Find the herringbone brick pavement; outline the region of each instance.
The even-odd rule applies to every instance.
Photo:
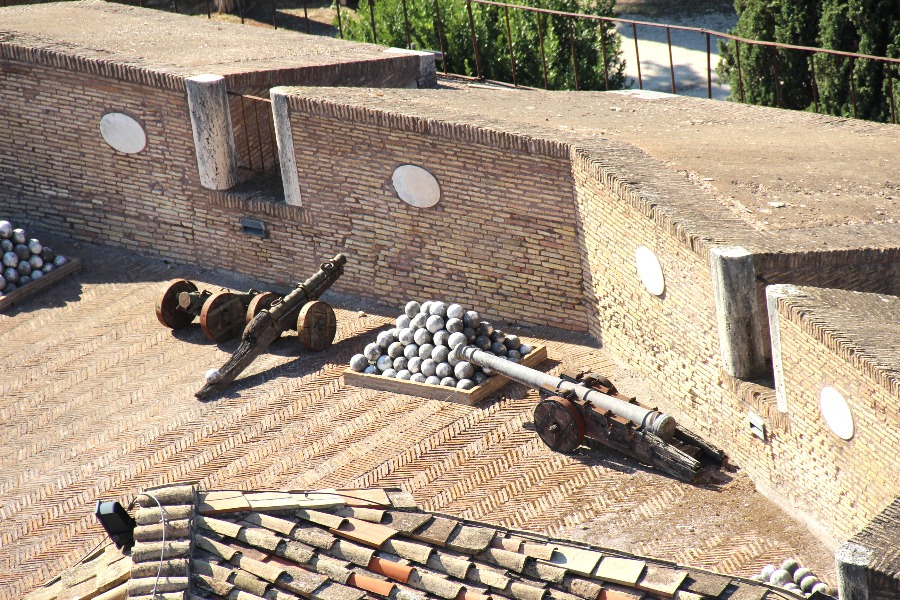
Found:
[[[471,407],[344,386],[341,376],[346,361],[390,321],[389,312],[361,300],[333,294],[340,322],[336,344],[324,354],[300,353],[295,336],[286,336],[252,366],[224,398],[202,403],[193,398],[207,369],[222,364],[238,342],[217,345],[207,340],[196,325],[174,333],[158,325],[152,309],[163,282],[176,277],[193,279],[210,288],[248,289],[250,283],[228,274],[175,265],[101,247],[83,246],[84,271],[0,317],[0,598],[17,598],[73,563],[105,537],[92,515],[97,499],[118,499],[126,504],[145,486],[195,479],[205,488],[270,489],[375,486],[401,486],[413,493],[423,507],[483,521],[567,536],[736,574],[752,574],[764,564],[794,555],[827,579],[833,579],[830,552],[797,523],[759,496],[741,472],[725,473],[719,485],[689,486],[652,472],[602,447],[568,456],[552,453],[534,435],[530,416],[538,395],[520,385],[509,385],[500,397]],[[629,375],[586,338],[556,332],[520,331],[525,336],[548,345],[551,358],[542,368],[587,367],[617,376]],[[647,390],[623,390],[638,395]]]

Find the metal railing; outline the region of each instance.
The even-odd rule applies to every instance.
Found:
[[[268,173],[278,170],[278,154],[272,112],[272,103],[270,99],[229,91],[228,94],[236,149],[239,159],[239,167],[255,173]]]

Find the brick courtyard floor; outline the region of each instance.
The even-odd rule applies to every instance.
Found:
[[[793,556],[833,583],[832,548],[753,490],[753,485],[738,469],[720,473],[703,485],[687,485],[648,470],[626,458],[602,449],[585,449],[572,456],[551,453],[534,434],[530,418],[538,394],[518,385],[508,386],[501,395],[471,407],[345,386],[340,375],[351,355],[359,351],[399,311],[340,295],[326,296],[337,308],[339,327],[335,346],[321,354],[299,353],[296,336],[286,336],[252,366],[225,397],[205,403],[193,398],[207,369],[222,364],[238,342],[216,345],[205,338],[197,325],[174,333],[157,323],[153,304],[164,282],[177,277],[193,279],[211,288],[247,289],[253,283],[226,273],[170,264],[113,249],[60,241],[53,246],[84,258],[82,272],[0,316],[0,598],[16,598],[72,564],[105,537],[92,514],[97,499],[119,499],[127,503],[142,488],[166,482],[196,480],[205,488],[259,489],[402,486],[425,508],[497,524],[549,533],[735,574],[750,575],[767,563]],[[624,392],[640,396],[649,392],[588,338],[554,331],[522,330],[521,335],[548,346],[550,358],[541,368],[583,367],[608,373]]]

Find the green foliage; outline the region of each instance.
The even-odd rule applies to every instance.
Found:
[[[732,98],[739,99],[742,85],[745,102],[770,106],[779,105],[786,108],[814,110],[831,114],[890,122],[888,67],[876,61],[862,59],[858,60],[818,53],[813,57],[806,52],[740,44],[740,82],[734,42],[719,42],[722,58],[717,72],[731,82]],[[736,0],[735,5],[739,20],[730,33],[743,38],[869,54],[875,56],[900,57],[900,0]],[[894,66],[894,103],[900,108],[900,66]]]
[[[513,64],[518,85],[544,87],[544,63],[546,67],[547,87],[551,89],[572,89],[576,88],[571,49],[570,22],[567,18],[514,9],[507,9],[475,3],[471,6],[482,76],[489,79],[513,83]],[[443,50],[447,59],[444,67],[446,72],[474,76],[478,71],[472,41],[472,30],[465,0],[375,0],[375,31],[378,44],[407,48],[407,21],[410,46],[415,49]],[[605,89],[608,76],[610,89],[618,89],[625,85],[624,66],[619,37],[612,23],[585,19],[572,19],[579,89]],[[615,0],[543,0],[540,7],[566,12],[613,16]],[[345,38],[373,43],[370,0],[361,0],[355,18],[344,17],[342,24]],[[512,38],[512,61],[507,32],[507,17]],[[541,55],[540,37],[543,37],[544,59]],[[605,43],[606,65],[603,59]]]

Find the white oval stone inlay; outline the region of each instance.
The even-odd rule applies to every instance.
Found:
[[[848,440],[852,438],[854,434],[854,424],[852,415],[849,407],[843,395],[835,389],[831,387],[824,387],[820,394],[820,410],[823,418],[830,429],[837,435],[843,439]]]
[[[665,284],[664,277],[661,266],[655,254],[647,246],[641,246],[636,249],[635,256],[637,271],[643,284],[649,292],[657,296],[662,295],[665,290]]]
[[[111,112],[104,115],[100,121],[100,130],[104,140],[117,151],[124,153],[132,154],[141,152],[146,146],[147,141],[146,134],[141,124],[127,114]]]
[[[398,167],[394,170],[392,177],[392,183],[399,198],[405,202],[415,207],[426,208],[434,206],[439,202],[441,195],[441,188],[436,178],[426,169],[413,165],[406,164]]]

